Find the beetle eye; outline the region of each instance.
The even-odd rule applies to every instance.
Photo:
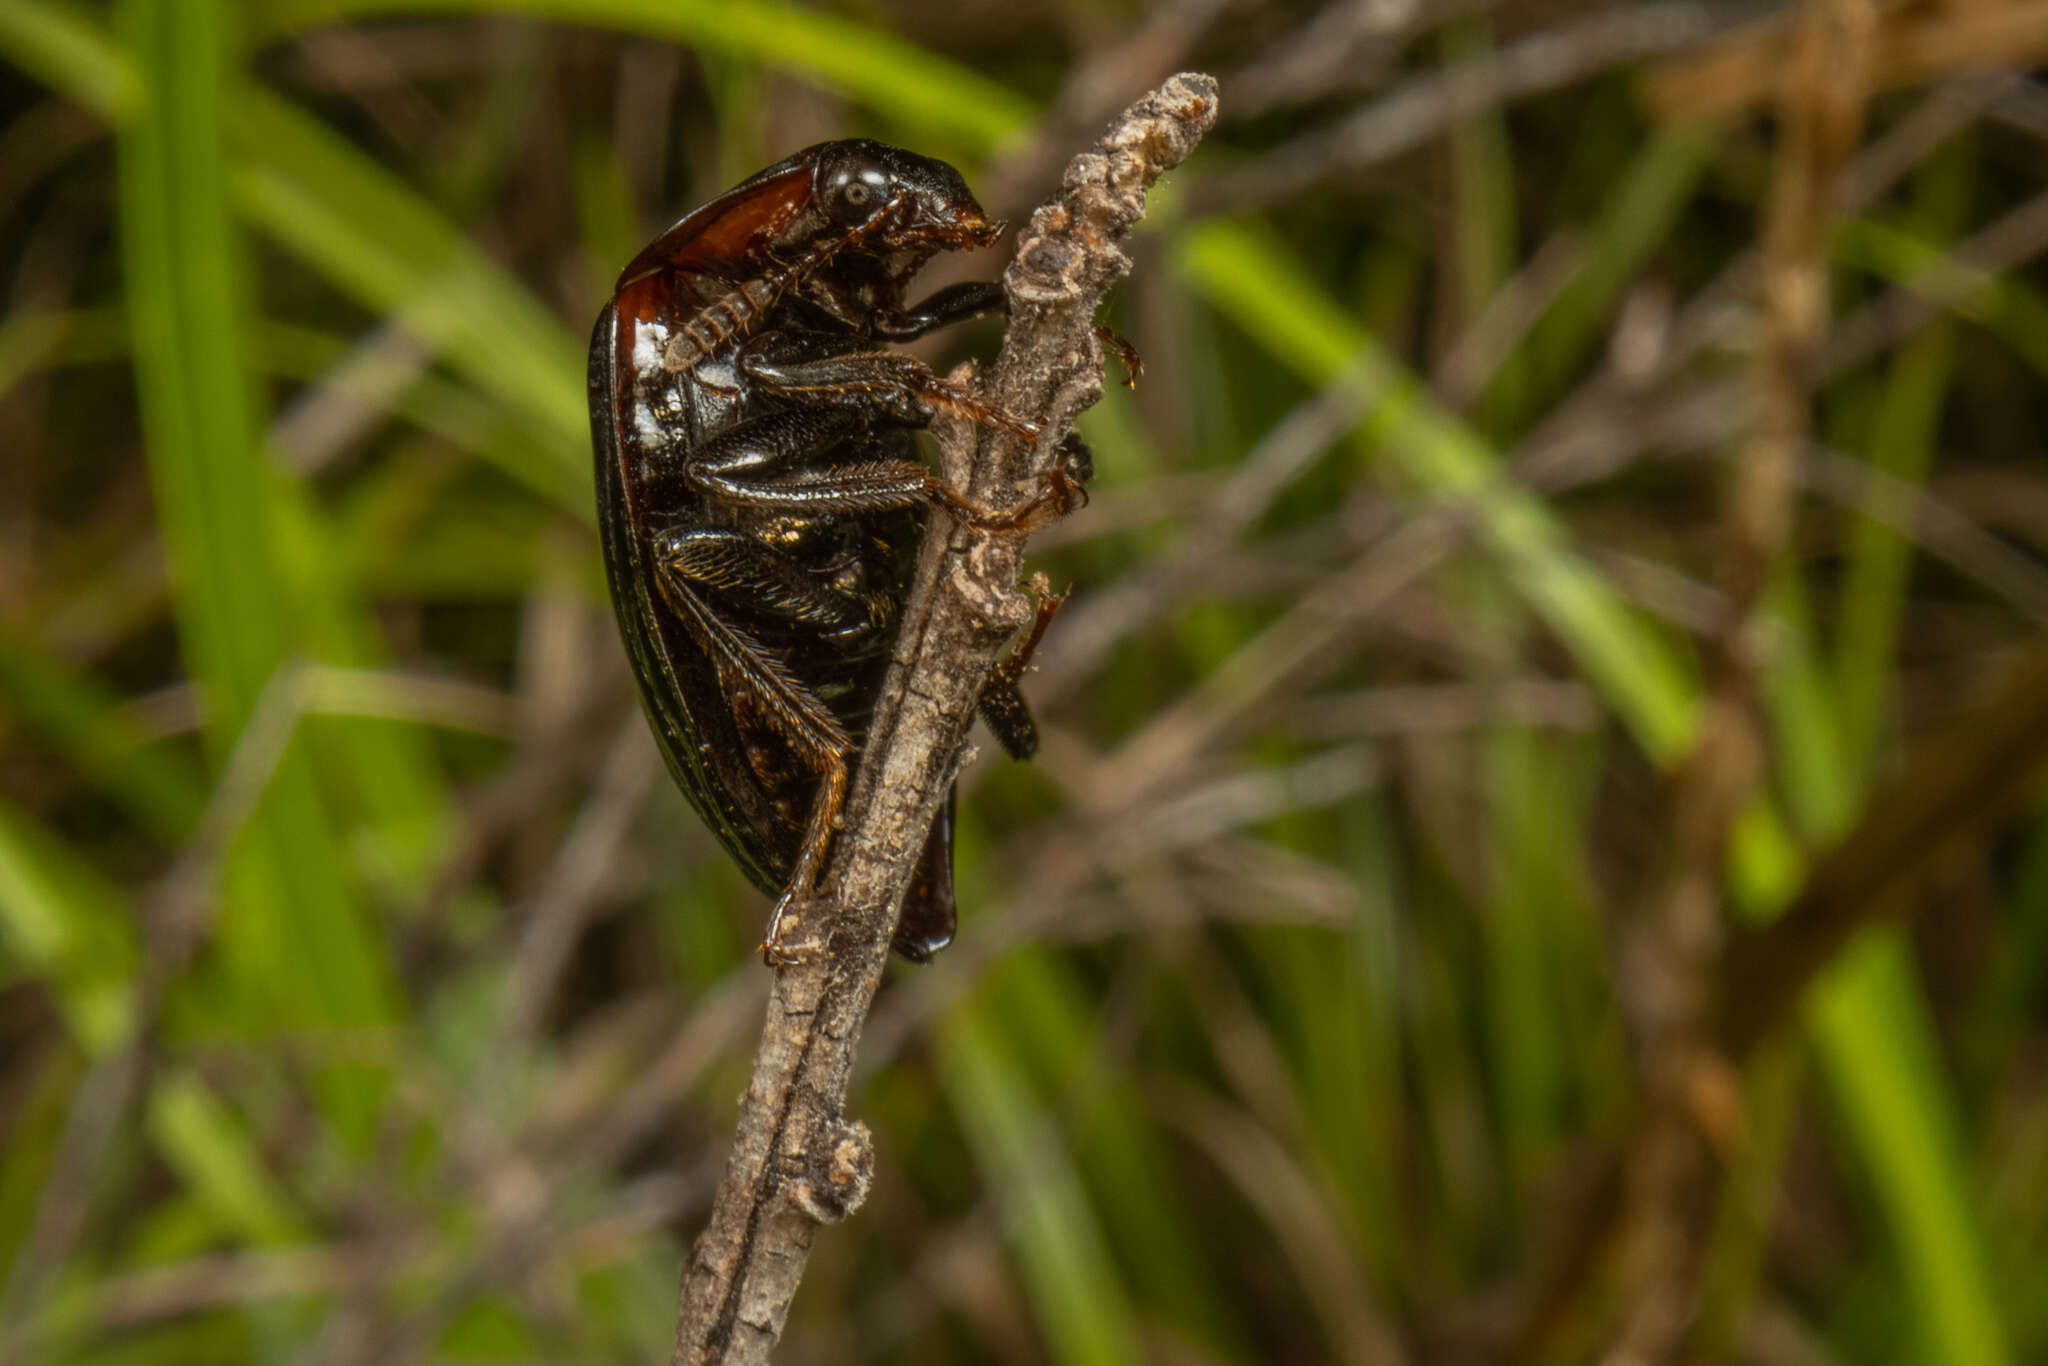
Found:
[[[828,179],[825,193],[827,213],[842,227],[855,228],[885,204],[889,196],[889,181],[884,169],[864,159],[840,166]]]

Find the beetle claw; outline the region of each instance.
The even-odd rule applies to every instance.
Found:
[[[773,912],[768,932],[758,949],[766,966],[777,969],[800,966],[830,956],[829,939],[817,936],[799,938],[805,931],[805,913],[814,903],[810,898],[798,899],[786,898]]]
[[[1139,376],[1143,374],[1144,366],[1141,358],[1133,345],[1119,334],[1105,326],[1096,325],[1093,330],[1093,335],[1100,346],[1117,357],[1124,371],[1124,388],[1135,391]]]

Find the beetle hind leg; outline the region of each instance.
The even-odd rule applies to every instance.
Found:
[[[952,874],[955,794],[950,788],[935,818],[903,904],[901,915],[892,942],[895,951],[913,963],[925,964],[952,941],[958,921]]]
[[[769,966],[786,966],[803,960],[826,943],[807,922],[805,911],[813,899],[845,800],[854,745],[844,728],[814,693],[793,676],[779,658],[736,625],[724,619],[703,597],[700,585],[687,576],[688,556],[677,556],[657,578],[663,596],[711,658],[724,687],[731,694],[748,698],[770,718],[774,729],[820,782],[798,844],[797,857],[772,914],[761,952]]]
[[[793,966],[807,961],[827,946],[827,938],[807,923],[807,912],[816,900],[815,894],[836,825],[843,809],[849,782],[846,755],[834,755],[825,763],[820,790],[813,803],[797,862],[773,910],[759,951],[768,967]]]

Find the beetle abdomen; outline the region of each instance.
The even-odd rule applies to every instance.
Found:
[[[688,373],[733,339],[753,331],[787,287],[787,278],[749,280],[691,315],[671,340],[663,358],[666,366],[671,372]]]

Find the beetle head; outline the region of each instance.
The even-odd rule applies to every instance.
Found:
[[[852,139],[826,145],[818,155],[812,188],[814,200],[837,227],[862,234],[861,249],[881,255],[938,248],[963,249],[994,244],[1006,225],[988,219],[958,171],[948,164],[869,139]]]

